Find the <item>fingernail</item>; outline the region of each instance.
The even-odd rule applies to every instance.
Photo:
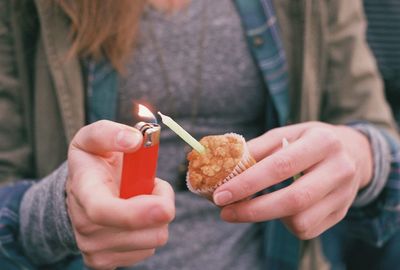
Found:
[[[133,131],[127,130],[121,130],[118,134],[116,140],[117,144],[121,147],[126,148],[131,148],[136,146],[141,140],[141,139],[140,135]]]
[[[228,221],[237,221],[237,215],[235,211],[230,209],[224,209],[222,213],[222,219]]]
[[[229,203],[232,198],[232,193],[228,191],[221,191],[223,192],[219,192],[214,195],[214,202],[218,205],[224,205],[228,203]]]

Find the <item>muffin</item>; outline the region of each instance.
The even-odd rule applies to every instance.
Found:
[[[213,193],[219,186],[228,181],[256,163],[254,159],[251,156],[244,138],[240,135],[232,133],[222,135],[206,136],[201,139],[200,143],[206,148],[205,152],[201,154],[194,150],[193,150],[188,154],[187,158],[189,162],[187,175],[186,179],[189,190],[195,193],[203,196],[210,200],[212,200]]]

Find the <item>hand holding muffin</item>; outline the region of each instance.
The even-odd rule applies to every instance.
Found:
[[[214,202],[222,208],[221,217],[225,220],[231,222],[258,222],[281,218],[288,227],[299,237],[303,239],[309,239],[317,236],[338,222],[345,216],[359,189],[365,187],[371,179],[373,166],[372,153],[368,139],[362,134],[351,128],[343,126],[336,126],[315,122],[311,122],[274,129],[248,143],[250,152],[258,162],[253,166],[216,189],[213,195]],[[285,180],[301,172],[304,173],[299,180],[283,189],[244,201],[242,200]],[[281,149],[282,138],[287,138],[291,144],[286,149]]]

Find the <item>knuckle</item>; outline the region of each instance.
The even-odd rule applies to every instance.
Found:
[[[167,207],[166,211],[167,219],[167,223],[169,223],[173,221],[175,217],[176,213],[175,207],[173,203],[168,206],[170,207]]]
[[[275,128],[268,131],[267,131],[265,135],[269,138],[273,140],[277,140],[278,141],[282,139],[285,135],[284,131],[282,129],[284,128]]]
[[[295,162],[293,158],[287,155],[285,156],[277,154],[272,160],[273,165],[275,170],[274,169],[276,178],[282,179],[289,178],[293,173],[295,166]]]
[[[312,228],[312,222],[310,222],[305,216],[299,215],[297,215],[292,217],[291,216],[288,226],[297,237],[302,240],[308,240],[313,238],[316,236],[316,232],[310,228]]]
[[[343,209],[345,213],[343,214],[346,215],[347,213],[347,212],[351,206],[357,194],[358,186],[356,185],[353,187],[343,189],[341,198],[342,202],[340,206],[338,206],[338,208],[341,207],[341,209]]]
[[[308,232],[310,225],[309,223],[306,219],[301,216],[294,216],[292,220],[292,228],[296,235],[300,236],[301,235],[306,235]]]
[[[340,221],[345,218],[346,214],[347,214],[347,210],[346,209],[344,210],[340,210],[336,211],[330,215],[332,215],[332,217],[334,224],[338,223]]]
[[[238,183],[239,185],[239,189],[240,193],[244,194],[245,195],[250,195],[254,192],[252,190],[252,186],[249,182],[249,181],[243,179],[243,181],[239,181]]]
[[[302,233],[298,234],[298,236],[300,239],[301,240],[310,240],[320,235],[318,234],[320,233],[315,232],[311,230],[307,230],[309,231],[306,231]]]
[[[169,237],[169,235],[168,228],[161,228],[157,233],[157,241],[156,246],[159,247],[166,245],[168,241]]]
[[[112,268],[105,258],[105,256],[100,256],[96,254],[86,254],[82,257],[84,257],[84,261],[85,265],[91,268],[93,268],[97,270],[104,270]]]
[[[304,188],[303,189],[299,189],[293,192],[289,195],[288,202],[288,207],[295,213],[301,211],[305,209],[311,204],[312,200],[312,196],[309,190],[308,190]]]
[[[86,222],[80,219],[74,219],[71,221],[73,226],[78,233],[82,235],[86,235],[91,233],[89,232],[93,231],[90,229],[90,225]]]
[[[158,208],[158,212],[159,218],[157,219],[159,224],[168,224],[173,221],[173,220],[175,217],[175,207],[173,203],[167,202],[161,202],[154,206],[154,208]]]
[[[93,125],[88,134],[90,139],[95,141],[104,134],[104,130],[108,129],[107,128],[106,124],[106,120],[100,120]]]
[[[78,131],[73,138],[69,148],[70,150],[70,151],[83,148],[81,144],[85,137],[86,138],[91,132],[91,126],[93,125],[86,125],[79,129]]]
[[[92,224],[85,222],[74,221],[74,225],[75,229],[79,234],[83,236],[87,236],[91,235],[98,230],[95,225],[94,227],[93,224]]]
[[[95,223],[100,223],[103,219],[103,210],[98,206],[94,204],[90,203],[87,203],[90,205],[86,208],[86,212],[88,219]]]
[[[135,259],[135,260],[130,262],[130,264],[147,259],[151,257],[155,254],[156,250],[154,247],[153,249],[141,250],[139,254],[136,255],[138,255]]]
[[[104,129],[108,128],[109,124],[110,126],[110,121],[108,120],[100,120],[96,122],[95,122],[92,127],[92,132],[94,132],[94,134],[98,134],[103,133]]]
[[[175,208],[173,204],[169,203],[170,204],[165,204],[164,208],[165,216],[166,223],[168,223],[172,222],[175,217]]]
[[[248,208],[247,215],[247,220],[251,222],[255,222],[259,221],[260,217],[260,213],[256,209],[250,208],[249,210]]]
[[[338,164],[338,170],[337,170],[339,174],[343,179],[347,179],[352,178],[356,175],[356,167],[355,163],[346,156],[347,157],[342,157],[341,156],[340,161]]]
[[[77,182],[72,180],[74,179],[69,175],[67,179],[65,189],[66,187],[66,199],[69,200],[71,199],[71,195],[72,196],[76,197],[76,194],[74,182]]]
[[[313,136],[314,136],[315,141],[322,143],[323,147],[324,147],[333,151],[335,151],[341,149],[342,145],[337,135],[331,130],[326,128],[320,127],[315,127],[310,131]]]
[[[91,141],[97,143],[104,135],[104,130],[105,130],[109,129],[110,121],[106,120],[100,120],[92,124],[85,126],[80,129],[75,137],[76,139],[74,140],[72,145],[77,146],[78,149],[85,149],[85,142],[90,140]],[[83,145],[80,144],[83,142]]]
[[[79,250],[84,254],[90,257],[94,252],[93,246],[87,241],[85,241],[81,240],[81,237],[77,237],[77,245]]]
[[[151,250],[147,250],[144,255],[143,257],[146,258],[148,258],[154,255],[156,250],[154,249],[149,249]]]

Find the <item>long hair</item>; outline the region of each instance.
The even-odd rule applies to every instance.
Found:
[[[92,57],[96,59],[103,57],[107,58],[115,68],[119,71],[123,70],[125,60],[133,50],[133,47],[137,39],[139,22],[144,8],[145,0],[55,0],[58,5],[62,8],[71,21],[71,32],[72,44],[69,55],[77,55],[80,57]]]

